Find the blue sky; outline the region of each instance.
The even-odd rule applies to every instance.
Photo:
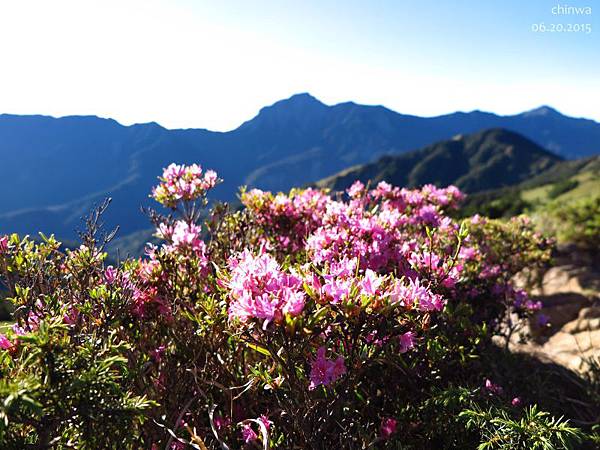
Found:
[[[190,127],[229,130],[255,115],[260,107],[299,92],[309,92],[328,104],[351,100],[368,104],[382,104],[399,112],[426,116],[478,109],[509,115],[547,103],[566,114],[600,120],[600,3],[594,0],[551,1],[547,0],[496,0],[294,1],[102,0],[23,0],[0,2],[0,112],[51,115],[91,114],[114,118],[125,124],[155,121],[169,128]],[[546,27],[590,24],[593,32],[533,32],[532,27],[543,22]],[[553,6],[592,7],[592,15],[552,14]]]

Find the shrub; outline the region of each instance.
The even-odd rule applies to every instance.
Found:
[[[552,203],[543,211],[539,220],[542,228],[556,234],[559,241],[574,243],[582,247],[593,250],[597,250],[600,246],[600,196],[592,196],[567,205]]]
[[[554,199],[561,195],[574,189],[579,185],[579,181],[575,179],[566,179],[553,185],[549,192],[548,191],[548,196],[550,199]]]
[[[365,448],[369,446],[396,448],[424,448],[432,442],[465,449],[486,441],[498,418],[516,420],[530,413],[515,403],[513,385],[501,386],[485,361],[494,335],[509,336],[519,330],[519,321],[540,307],[510,282],[520,270],[547,262],[550,245],[524,217],[503,223],[476,216],[459,223],[446,214],[464,198],[459,189],[428,186],[413,191],[381,183],[370,191],[358,182],[350,188],[345,199],[331,199],[324,191],[294,190],[288,195],[253,190],[240,194],[244,209],[230,213],[225,206],[215,206],[204,228],[198,223],[209,190],[219,181],[213,171],[203,172],[200,167],[171,165],[165,170],[152,196],[173,213],[169,216],[151,213],[162,246],[148,245],[145,258],[124,261],[115,267],[106,264],[105,246],[112,236],[98,237],[99,214],[92,214],[81,247],[63,252],[52,237],[37,243],[14,235],[0,240],[0,267],[14,305],[16,324],[7,336],[0,336],[2,376],[0,437],[6,447],[109,448]],[[566,445],[581,441],[583,433],[541,412],[535,422],[551,424],[549,435]],[[549,436],[525,427],[518,435],[526,442],[541,442]],[[468,411],[492,411],[490,419]]]

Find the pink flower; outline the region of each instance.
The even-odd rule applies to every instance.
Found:
[[[543,305],[541,301],[537,301],[527,300],[524,305],[526,310],[531,311],[538,311],[542,309]]]
[[[213,188],[216,184],[218,180],[217,173],[213,170],[207,170],[204,175],[203,183],[202,185],[203,189],[207,190]]]
[[[486,378],[484,386],[486,390],[492,394],[497,395],[501,395],[503,391],[503,389],[501,386],[494,383],[490,380]]]
[[[390,438],[396,431],[397,427],[397,420],[390,417],[386,417],[382,419],[380,427],[380,434],[382,439],[386,440]]]
[[[282,298],[281,298],[283,305],[282,312],[287,315],[294,317],[300,315],[304,308],[305,304],[305,297],[304,293],[297,290],[291,288],[283,289],[281,294]]]
[[[359,198],[364,192],[365,187],[363,183],[358,180],[353,183],[351,187],[347,189],[347,191],[348,195],[352,198]]]
[[[248,443],[256,441],[258,439],[258,435],[256,433],[252,428],[250,424],[247,423],[243,425],[242,432],[242,437],[245,443]]]
[[[343,357],[342,356],[338,356],[335,361],[332,367],[331,372],[331,377],[332,381],[334,381],[338,379],[342,376],[346,374],[347,370],[345,366],[345,361]]]
[[[365,273],[365,277],[363,279],[361,283],[361,287],[363,295],[371,296],[376,294],[377,290],[383,282],[382,278],[377,276],[375,272],[371,269],[367,269]]]
[[[511,404],[513,407],[517,407],[521,406],[522,402],[521,398],[520,397],[516,397],[512,399]]]
[[[326,347],[320,347],[317,352],[317,357],[312,361],[311,368],[309,390],[313,390],[319,385],[327,386],[338,379],[346,373],[344,358],[340,356],[334,361],[326,358]]]
[[[185,166],[181,165],[176,165],[175,163],[171,163],[168,167],[164,169],[163,174],[163,178],[169,181],[172,181],[184,175],[185,171]]]
[[[27,333],[27,331],[22,327],[15,323],[12,327],[13,333],[18,336],[21,336]]]
[[[63,322],[68,325],[74,325],[77,321],[79,317],[79,311],[76,307],[71,307],[68,312],[63,317]]]
[[[411,308],[416,304],[418,309],[423,312],[432,311],[441,311],[443,308],[445,303],[443,299],[439,294],[435,294],[426,287],[421,285],[419,278],[415,279],[410,279],[408,286],[401,281],[397,282],[390,294],[390,300],[394,303],[398,303],[407,308]]]
[[[471,224],[475,225],[484,224],[487,222],[485,218],[483,218],[478,214],[477,214],[471,217]]]
[[[470,260],[475,258],[477,253],[476,249],[472,247],[461,247],[460,251],[459,252],[459,258],[463,259],[464,260]]]
[[[326,351],[325,347],[320,347],[317,352],[317,356],[313,361],[311,365],[311,371],[310,376],[311,382],[309,388],[311,390],[315,388],[319,385],[328,385],[330,382],[330,367],[331,363],[325,356]]]
[[[271,426],[273,423],[273,422],[269,420],[268,416],[267,416],[263,414],[258,419],[265,427],[267,431],[269,431]]]
[[[8,243],[9,239],[7,235],[3,235],[5,236],[0,236],[0,255],[8,250]]]
[[[231,425],[231,419],[228,417],[224,417],[219,415],[215,415],[214,418],[214,424],[218,431]]]
[[[177,248],[191,248],[195,250],[204,250],[205,246],[204,242],[200,240],[201,229],[202,228],[194,224],[190,224],[184,221],[177,221],[174,227],[172,237],[173,245]]]
[[[168,240],[172,238],[173,231],[173,227],[165,223],[160,223],[156,231],[156,236],[161,239]]]
[[[5,350],[9,350],[13,348],[13,344],[4,334],[0,334],[0,349]]]
[[[425,205],[416,211],[416,215],[414,217],[414,223],[420,223],[436,227],[438,226],[440,219],[438,212],[436,207],[432,205]]]
[[[105,269],[104,276],[105,282],[109,285],[113,284],[116,278],[116,269],[112,268],[114,267],[110,265]]]
[[[37,313],[33,311],[30,311],[26,320],[26,323],[30,331],[36,331],[39,327],[39,323],[40,325],[41,318],[40,314]]]
[[[352,281],[349,279],[331,279],[326,281],[322,288],[322,293],[327,296],[329,301],[334,304],[339,303],[347,299],[349,295],[352,285]]]
[[[399,336],[399,346],[400,344],[399,351],[401,353],[405,353],[414,347],[415,333],[411,331],[409,331]]]
[[[202,176],[202,168],[196,164],[188,166],[172,164],[164,169],[162,177],[160,177],[160,184],[152,189],[152,197],[160,203],[169,208],[175,208],[179,201],[193,201],[205,195],[206,191],[214,187],[218,180],[216,173],[213,171],[208,171]]]
[[[156,363],[160,363],[165,352],[166,348],[163,344],[150,352],[151,357]]]
[[[231,301],[228,309],[229,317],[245,322],[252,318],[264,320],[263,329],[272,321],[280,321],[286,315],[297,316],[303,311],[305,304],[305,296],[302,286],[302,280],[297,276],[283,272],[275,259],[267,254],[255,256],[247,250],[229,260],[229,267],[231,271],[229,281],[224,283],[230,292]]]

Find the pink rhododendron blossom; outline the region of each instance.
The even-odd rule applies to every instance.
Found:
[[[229,307],[229,317],[238,319],[243,322],[253,318],[264,320],[263,324],[265,328],[271,321],[280,321],[284,315],[297,316],[302,312],[305,304],[305,295],[302,289],[302,280],[297,276],[283,272],[275,259],[266,254],[255,256],[247,250],[236,257],[230,259],[229,264],[231,275],[227,285],[230,292],[231,300]]]
[[[4,235],[5,236],[0,236],[0,255],[8,250],[8,243],[9,239],[8,236]]]
[[[230,418],[225,416],[215,415],[214,418],[214,424],[217,430],[221,430],[230,426],[231,424],[231,420]]]
[[[350,292],[352,288],[352,279],[339,279],[335,278],[328,280],[324,282],[322,289],[322,293],[326,296],[327,300],[334,304],[342,302],[348,299]]]
[[[217,183],[218,179],[217,173],[213,170],[207,170],[204,175],[202,186],[202,187],[205,191],[210,189],[214,187]]]
[[[457,264],[449,259],[440,257],[439,255],[428,251],[422,252],[412,252],[408,259],[412,267],[420,273],[432,277],[441,283],[446,288],[453,288],[459,280],[463,266],[462,264]]]
[[[382,419],[380,427],[380,432],[381,438],[386,440],[390,438],[396,432],[397,428],[397,420],[390,417],[386,417]]]
[[[13,343],[8,339],[6,335],[2,334],[0,334],[0,349],[5,350],[11,350],[13,347]]]
[[[204,242],[200,239],[201,231],[202,233],[201,227],[194,224],[190,224],[184,221],[177,221],[175,224],[171,238],[174,247],[181,249],[184,248],[190,248],[199,251],[204,252],[205,248]]]
[[[485,222],[488,220],[482,217],[479,214],[475,214],[475,215],[471,217],[471,224],[476,225],[487,223]]]
[[[503,390],[501,386],[494,383],[490,380],[486,378],[484,385],[485,389],[492,394],[498,395],[502,394]]]
[[[414,348],[415,337],[415,333],[411,331],[409,331],[399,336],[399,352],[401,353],[405,353],[413,348]]]
[[[419,279],[410,279],[406,285],[406,281],[398,280],[390,293],[390,300],[394,303],[398,303],[407,308],[411,308],[416,305],[417,309],[424,312],[435,311],[440,311],[443,309],[445,302],[441,296],[432,292],[431,290],[421,284]]]
[[[114,266],[107,266],[104,273],[104,278],[105,282],[109,285],[113,284],[115,282],[117,270],[112,267]]]
[[[15,323],[11,328],[14,334],[18,336],[21,336],[27,333],[27,331],[22,327]]]
[[[519,397],[514,397],[511,402],[511,404],[513,407],[517,407],[521,406],[522,402],[521,398]]]
[[[312,390],[321,385],[327,386],[338,379],[346,373],[344,358],[340,356],[334,360],[326,358],[326,347],[319,347],[316,357],[311,364],[310,381],[309,389]]]
[[[361,283],[361,290],[362,294],[366,295],[371,296],[376,294],[378,289],[381,285],[383,283],[383,279],[376,274],[373,270],[367,269],[364,277]]]
[[[259,416],[258,420],[264,425],[267,431],[269,431],[271,426],[273,423],[273,422],[269,420],[268,416],[264,415]]]
[[[26,329],[29,331],[34,331],[38,330],[40,322],[42,318],[40,314],[31,310],[28,314],[27,318],[25,321]]]
[[[132,313],[139,318],[143,318],[147,316],[150,311],[155,311],[159,314],[168,318],[171,317],[172,313],[170,305],[160,296],[158,294],[156,287],[151,286],[140,289],[136,288],[133,292],[133,296]]]
[[[357,198],[363,195],[365,191],[365,187],[363,183],[358,180],[356,180],[347,191],[348,195],[352,198]]]
[[[172,238],[173,230],[173,226],[163,222],[158,225],[156,232],[156,236],[161,239],[166,240],[171,240]]]
[[[459,258],[462,260],[470,260],[475,258],[477,254],[477,250],[475,248],[471,247],[464,247],[463,245],[459,251]]]
[[[157,364],[161,362],[166,349],[165,345],[160,345],[160,346],[150,352],[151,357]]]
[[[256,433],[252,428],[251,424],[247,423],[242,425],[242,439],[243,439],[245,443],[250,443],[255,441],[258,439],[258,435]]]
[[[79,310],[75,307],[71,307],[67,313],[63,316],[63,322],[68,325],[73,325],[77,323],[79,316]]]
[[[218,181],[216,173],[211,170],[206,172],[203,177],[201,167],[195,164],[189,166],[172,164],[163,170],[159,185],[154,188],[152,192],[152,197],[160,203],[167,207],[174,208],[179,201],[193,201],[205,195],[207,191],[215,186]]]
[[[277,250],[288,253],[300,251],[304,246],[305,239],[321,225],[326,207],[331,201],[330,197],[321,191],[313,189],[300,190],[293,190],[289,196],[282,194],[274,195],[268,192],[264,192],[258,189],[253,189],[242,194],[241,201],[252,214],[254,222],[267,230],[272,242],[264,241]]]

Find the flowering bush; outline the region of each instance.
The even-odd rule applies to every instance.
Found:
[[[547,262],[550,244],[523,219],[502,223],[477,217],[458,223],[447,212],[458,207],[464,195],[454,187],[441,189],[428,185],[416,190],[399,189],[382,182],[373,191],[356,182],[343,197],[332,198],[325,192],[310,189],[275,195],[255,190],[241,192],[244,210],[229,212],[222,206],[215,206],[205,228],[199,223],[200,207],[207,205],[206,194],[218,181],[216,174],[196,166],[170,165],[151,195],[177,217],[152,215],[162,246],[148,246],[145,257],[108,266],[104,247],[109,239],[96,236],[97,213],[90,218],[81,248],[62,252],[53,237],[38,244],[15,235],[0,239],[0,268],[15,306],[15,327],[0,339],[0,441],[10,448],[248,448],[356,448],[395,446],[422,448],[436,442],[446,446],[469,447],[485,441],[487,425],[465,412],[498,407],[507,421],[522,414],[522,393],[491,380],[491,368],[481,361],[496,334],[514,334],[518,321],[539,307],[510,281],[522,269]],[[560,442],[580,442],[583,433],[560,421]]]

